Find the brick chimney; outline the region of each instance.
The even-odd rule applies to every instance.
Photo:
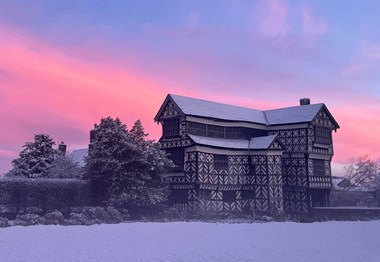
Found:
[[[300,100],[300,104],[301,106],[306,105],[310,105],[310,98],[301,98]]]
[[[67,144],[66,146],[62,140],[58,147],[58,149],[64,156],[66,154],[67,146]]]

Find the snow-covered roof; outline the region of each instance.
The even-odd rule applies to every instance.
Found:
[[[276,135],[268,135],[270,136],[254,137],[250,139],[249,149],[266,149],[272,144],[276,137]]]
[[[178,106],[184,114],[189,115],[197,116],[208,117],[226,120],[240,121],[257,123],[266,125],[265,117],[263,112],[259,110],[252,109],[214,102],[198,99],[192,98],[171,94],[170,96]]]
[[[225,104],[187,97],[171,94],[168,95],[185,115],[197,116],[232,121],[238,121],[255,123],[269,126],[270,125],[293,124],[298,123],[311,122],[322,107],[326,107],[323,103],[282,108],[270,110],[264,110],[264,111]],[[159,115],[163,108],[162,106],[155,119],[157,121]],[[332,119],[338,129],[339,125]]]
[[[80,149],[74,149],[71,153],[70,151],[69,157],[71,157],[74,161],[79,163],[80,166],[84,167],[85,165],[85,157],[89,156],[88,155],[88,150],[87,148],[84,148]]]
[[[324,105],[320,103],[318,104],[314,104],[298,106],[289,107],[271,110],[263,111],[266,116],[268,125],[275,125],[293,123],[297,123],[308,122],[312,121],[319,111]]]
[[[246,139],[233,139],[215,138],[199,136],[189,134],[188,136],[197,144],[223,148],[236,149],[253,150],[268,149],[268,148],[276,138],[276,135],[257,137],[251,138],[250,140]]]

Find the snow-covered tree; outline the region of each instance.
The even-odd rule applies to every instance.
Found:
[[[88,175],[94,184],[99,201],[110,202],[115,205],[126,207],[147,206],[156,204],[165,200],[168,192],[167,184],[164,179],[164,175],[171,166],[172,162],[166,158],[155,143],[144,139],[145,135],[142,125],[134,130],[134,139],[125,125],[118,118],[114,119],[108,117],[102,118],[99,125],[95,125],[95,139],[93,140],[87,161]]]
[[[51,165],[56,158],[59,153],[60,152],[52,147],[56,144],[53,140],[49,135],[45,134],[35,134],[33,142],[28,142],[23,146],[24,148],[19,154],[19,158],[12,161],[13,169],[6,174],[7,176],[11,176],[33,178],[43,178],[49,176],[50,168]]]
[[[52,178],[73,179],[82,177],[84,172],[84,168],[80,166],[78,162],[74,161],[75,160],[71,157],[62,153],[58,154],[54,161],[51,164],[48,177]]]
[[[149,134],[145,133],[145,130],[139,118],[134,124],[130,130],[129,133],[132,140],[138,145],[145,147],[146,143],[146,138],[148,135]]]
[[[354,187],[363,186],[361,187],[375,188],[379,186],[379,172],[380,170],[378,165],[375,161],[371,160],[368,155],[363,155],[358,158],[357,163],[346,166],[345,168],[347,179],[351,182],[345,189],[346,192],[349,188]]]

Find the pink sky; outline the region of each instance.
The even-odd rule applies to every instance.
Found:
[[[0,174],[9,169],[11,160],[17,157],[21,147],[37,133],[49,133],[56,142],[65,141],[71,149],[84,147],[88,144],[90,128],[103,117],[109,116],[118,117],[130,127],[136,119],[141,119],[151,138],[158,139],[162,129],[152,121],[167,93],[172,93],[259,109],[265,109],[297,105],[300,97],[310,97],[313,103],[324,102],[342,127],[334,135],[335,155],[333,161],[345,165],[364,153],[375,159],[380,159],[380,117],[380,91],[378,87],[380,66],[380,35],[363,26],[355,30],[356,35],[349,35],[338,19],[330,15],[323,4],[292,4],[288,1],[260,1],[248,9],[243,3],[218,7],[224,15],[222,19],[202,5],[171,7],[182,16],[176,16],[174,10],[157,10],[170,13],[171,21],[144,13],[127,21],[111,20],[100,23],[90,19],[99,15],[95,9],[81,17],[78,6],[67,8],[62,16],[53,15],[53,8],[49,5],[20,10],[9,4],[7,13],[0,14],[0,118],[4,126],[0,130]],[[350,42],[339,41],[345,35]],[[12,21],[12,12],[18,21]],[[40,16],[51,22],[46,23]]]

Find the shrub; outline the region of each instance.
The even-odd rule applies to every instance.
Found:
[[[28,226],[31,225],[44,224],[44,218],[43,218],[36,214],[28,214],[30,213],[22,215],[17,215],[15,222],[14,220],[14,225]]]
[[[128,211],[125,209],[121,212],[116,209],[112,207],[102,208],[104,207],[84,207],[81,213],[71,213],[69,221],[65,221],[65,224],[76,225],[89,225],[105,223],[111,224],[115,223],[119,223],[128,219],[129,217]]]
[[[95,224],[95,221],[92,220],[84,214],[82,213],[71,213],[70,215],[70,219],[64,224],[71,225],[90,225]]]
[[[166,209],[157,217],[163,219],[166,221],[171,221],[184,220],[188,218],[189,218],[190,215],[189,215],[188,211],[179,210],[173,207],[170,207]]]
[[[63,223],[64,219],[64,217],[62,213],[58,211],[54,211],[49,213],[44,216],[45,224],[49,224],[58,225]]]
[[[0,228],[8,227],[9,226],[9,222],[7,218],[0,217]]]

